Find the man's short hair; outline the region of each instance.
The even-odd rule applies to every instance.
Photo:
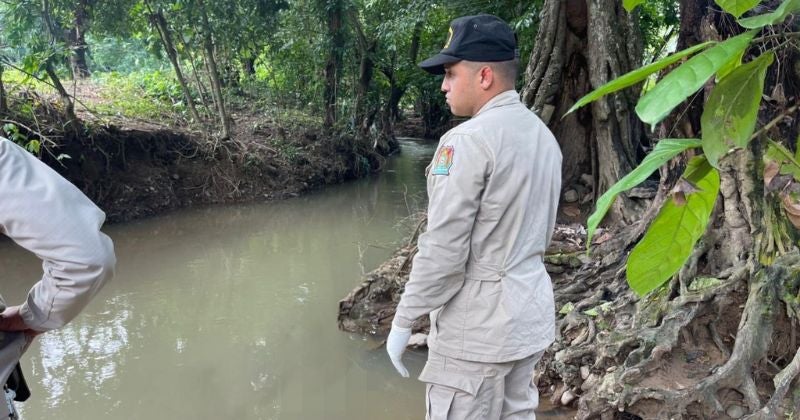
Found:
[[[505,61],[491,62],[469,62],[472,68],[476,70],[484,66],[489,66],[499,79],[509,84],[513,88],[515,85],[519,72],[519,59],[517,58]]]

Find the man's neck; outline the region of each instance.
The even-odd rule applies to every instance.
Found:
[[[510,87],[503,87],[501,88],[486,90],[477,103],[470,117],[475,116],[486,104],[499,95],[503,93],[514,89]]]

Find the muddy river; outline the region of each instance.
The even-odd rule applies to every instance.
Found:
[[[162,419],[424,419],[424,385],[414,379],[404,379],[395,373],[383,349],[370,339],[341,332],[336,327],[337,304],[359,281],[360,276],[385,260],[413,226],[408,216],[425,207],[423,171],[436,146],[404,139],[402,156],[390,159],[383,174],[281,202],[190,209],[137,222],[108,226],[105,230],[114,240],[118,259],[117,274],[81,316],[62,330],[41,335],[22,359],[33,397],[19,407],[24,420]],[[4,296],[10,305],[20,302],[41,271],[37,260],[6,240],[0,244]],[[426,353],[412,352],[405,358],[412,375],[420,373]],[[539,418],[567,418],[544,409]]]

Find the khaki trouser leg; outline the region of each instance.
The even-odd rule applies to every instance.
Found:
[[[426,383],[426,420],[483,420],[506,419],[510,420],[535,419],[534,409],[538,406],[538,392],[532,384],[533,368],[543,354],[539,353],[518,361],[503,363],[485,363],[465,361],[451,358],[429,351],[428,361],[419,379]]]
[[[505,389],[502,413],[500,417],[503,420],[531,420],[535,419],[535,415],[534,410],[538,407],[539,399],[538,390],[532,379],[533,379],[534,368],[543,355],[543,351],[518,361],[514,362],[514,366],[505,378]]]

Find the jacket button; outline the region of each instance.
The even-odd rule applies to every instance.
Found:
[[[500,276],[501,277],[505,277],[506,273],[507,272],[503,270],[499,272]]]

